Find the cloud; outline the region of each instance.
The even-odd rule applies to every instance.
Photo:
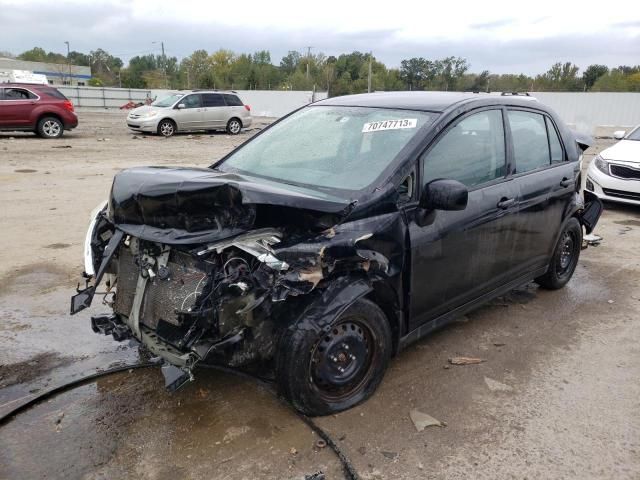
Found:
[[[70,41],[71,49],[85,52],[102,48],[128,61],[133,55],[160,52],[158,41],[164,41],[167,54],[181,58],[200,48],[211,52],[223,47],[239,53],[268,49],[275,64],[290,50],[304,51],[306,46],[314,46],[312,52],[336,55],[357,50],[364,52],[373,51],[374,56],[390,67],[398,67],[402,59],[418,56],[433,59],[453,55],[467,58],[473,71],[489,70],[495,73],[543,73],[556,61],[571,61],[584,68],[593,62],[613,66],[636,63],[640,34],[633,30],[640,22],[618,16],[614,20],[601,21],[597,32],[585,27],[578,32],[570,30],[579,20],[572,18],[571,23],[558,17],[526,15],[496,19],[490,8],[466,13],[461,6],[458,12],[417,12],[412,16],[393,10],[385,25],[379,26],[388,14],[375,11],[377,21],[368,23],[362,16],[371,14],[342,1],[345,10],[302,12],[298,3],[294,14],[304,13],[304,20],[276,16],[282,8],[274,7],[273,18],[261,22],[245,19],[256,17],[255,11],[247,17],[242,11],[222,16],[218,10],[204,7],[210,19],[195,19],[184,15],[172,16],[173,11],[156,2],[153,12],[140,7],[139,2],[86,3],[36,3],[18,0],[0,9],[0,43],[2,49],[18,53],[36,46],[66,54],[65,40]],[[460,22],[438,22],[444,13],[460,16]],[[397,20],[403,15],[407,20],[406,26]],[[183,11],[193,13],[194,9],[184,6]],[[531,31],[528,35],[520,34],[527,29]]]
[[[471,24],[470,28],[478,30],[492,30],[509,25],[513,25],[513,24],[517,23],[517,20],[512,18],[507,18],[488,22]]]

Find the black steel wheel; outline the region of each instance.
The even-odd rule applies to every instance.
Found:
[[[538,284],[545,288],[552,289],[558,289],[564,287],[572,277],[578,262],[581,249],[582,239],[582,227],[577,219],[571,218],[567,223],[561,234],[557,243],[549,265],[548,270],[544,275],[535,279]]]
[[[286,332],[281,339],[276,357],[276,376],[280,390],[298,410],[309,415],[326,415],[350,408],[370,397],[381,381],[391,354],[391,333],[388,321],[380,308],[370,301],[362,299],[357,301],[322,331],[311,328],[294,327]]]

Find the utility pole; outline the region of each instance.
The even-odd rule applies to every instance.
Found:
[[[307,49],[307,54],[306,73],[306,78],[308,81],[309,75],[309,65],[311,54],[311,49],[315,47],[312,46],[306,46],[308,47],[303,47]]]
[[[71,72],[70,53],[70,46],[69,41],[65,41],[64,43],[66,44],[67,48],[67,59],[69,75],[69,85],[71,85],[71,77],[72,79]]]
[[[368,93],[371,93],[372,78],[372,52],[370,51],[369,57],[368,76]]]
[[[161,47],[162,55],[162,64],[163,74],[164,78],[165,88],[168,88],[168,82],[166,68],[166,57],[165,53],[164,42],[162,41],[159,42],[156,41],[151,43],[154,44],[160,43]]]

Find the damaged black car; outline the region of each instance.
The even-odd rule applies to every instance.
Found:
[[[111,312],[92,317],[92,329],[120,340],[134,338],[166,362],[163,368],[168,388],[174,390],[192,379],[198,365],[213,364],[236,368],[258,367],[271,373],[281,393],[301,412],[319,416],[350,408],[371,396],[380,382],[391,357],[407,345],[483,303],[531,280],[550,290],[563,287],[575,272],[585,233],[593,231],[603,206],[590,192],[580,193],[579,159],[584,147],[551,110],[530,97],[432,92],[396,92],[337,97],[311,104],[277,121],[208,168],[143,167],[121,171],[115,176],[108,201],[93,214],[85,245],[85,285],[71,300],[71,314],[89,307],[97,294]]]

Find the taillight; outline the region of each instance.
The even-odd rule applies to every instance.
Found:
[[[63,108],[71,112],[74,112],[74,107],[72,102],[68,100],[67,100],[63,102]]]
[[[244,105],[244,108],[248,111],[252,110],[250,109],[252,108],[248,105]]]

